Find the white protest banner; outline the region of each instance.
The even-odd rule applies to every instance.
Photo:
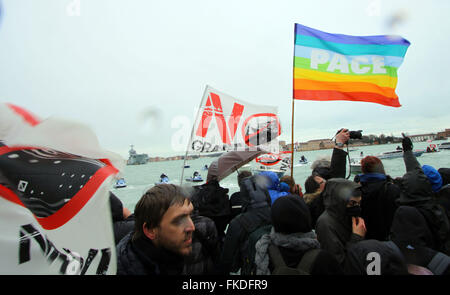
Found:
[[[259,167],[262,168],[267,169],[268,168],[272,170],[286,171],[291,168],[291,156],[292,152],[290,151],[283,151],[279,153],[270,153],[262,154],[254,159],[257,164],[265,166],[266,168],[263,167]]]
[[[6,127],[0,131],[0,233],[0,274],[116,274],[116,256],[111,214],[109,202],[109,192],[111,181],[118,172],[108,158],[95,159],[33,144],[32,135],[43,130],[38,128],[42,122],[24,109],[13,105],[0,104],[0,125]],[[28,136],[31,144],[9,145],[13,142],[22,140]],[[90,153],[104,154],[102,150],[85,152]],[[64,150],[64,144],[60,143],[60,147]],[[52,136],[57,138],[59,133]]]
[[[255,150],[260,149],[272,152],[277,152],[279,148],[277,137],[281,134],[281,128],[280,121],[277,115],[278,108],[274,106],[257,105],[238,99],[207,86],[202,101],[199,112],[194,124],[194,128],[188,151],[192,153],[204,153],[230,151],[236,151]]]

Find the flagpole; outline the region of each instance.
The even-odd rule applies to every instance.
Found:
[[[293,171],[294,163],[294,99],[292,99],[292,115],[291,138],[291,176],[294,177]]]
[[[295,47],[294,45],[293,59],[292,81],[292,108],[292,116],[291,123],[292,121],[291,132],[291,176],[293,179],[294,175],[293,173],[294,161],[294,103],[295,91],[294,93],[295,87]],[[294,23],[294,43],[295,45],[295,40],[296,36],[295,29],[296,25]]]
[[[208,85],[206,85],[198,110],[195,118],[194,119],[194,123],[193,123],[191,132],[190,137],[188,141],[188,145],[187,146],[183,164],[181,177],[180,182],[180,186],[182,185],[184,176],[184,172],[186,161],[187,155],[189,150],[189,146],[192,144],[191,141],[194,133],[195,125],[197,119],[199,115],[203,101],[204,98],[208,88]]]

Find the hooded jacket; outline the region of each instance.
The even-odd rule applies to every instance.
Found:
[[[241,185],[242,213],[235,217],[230,223],[226,234],[222,253],[220,261],[221,272],[225,274],[229,274],[229,272],[236,272],[242,265],[242,253],[248,244],[247,238],[250,233],[260,227],[271,223],[270,204],[271,206],[270,196],[264,185],[264,180],[258,175],[244,179]]]
[[[401,193],[398,201],[400,205],[412,206],[418,209],[425,219],[432,233],[434,241],[434,245],[432,248],[438,251],[441,251],[448,255],[450,254],[450,223],[445,209],[437,203],[433,197],[432,186],[412,151],[405,151],[403,155],[407,172],[401,179],[400,183]]]
[[[361,174],[360,179],[362,196],[361,205],[361,216],[364,220],[367,228],[366,239],[374,239],[387,242],[394,214],[398,206],[396,202],[400,195],[400,188],[391,182],[389,177],[380,173],[369,173],[367,174]]]
[[[328,180],[323,196],[325,210],[317,220],[316,229],[317,236],[322,248],[332,254],[343,267],[347,247],[352,243],[363,240],[363,237],[356,234],[352,233],[352,227],[351,218],[346,215],[346,207],[353,191],[361,186],[352,181],[344,179],[337,179],[336,178]]]
[[[277,198],[288,195],[290,193],[287,191],[283,190],[280,186],[280,181],[276,173],[275,173],[271,171],[264,171],[259,174],[259,175],[264,176],[267,178],[267,182],[266,186],[270,195],[272,205],[274,203]]]

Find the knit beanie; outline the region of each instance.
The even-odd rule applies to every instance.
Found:
[[[382,161],[378,158],[374,156],[367,156],[361,160],[361,169],[362,173],[366,174],[367,173],[378,173],[385,174],[384,166],[383,165]]]
[[[436,169],[431,166],[427,165],[423,165],[422,168],[423,171],[432,185],[432,189],[434,193],[435,192],[439,191],[442,186],[443,180],[442,182],[442,178],[440,174]]]
[[[300,196],[291,194],[287,196],[279,197],[272,205],[271,212],[272,222],[275,232],[287,234],[296,233],[300,232],[303,233],[310,232],[312,229],[312,225],[310,213],[308,208],[306,204]]]

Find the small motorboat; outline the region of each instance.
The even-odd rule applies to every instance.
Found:
[[[302,155],[299,161],[299,164],[307,164],[308,162],[308,160]]]
[[[446,142],[439,144],[439,150],[445,150],[443,149],[447,150],[450,150],[450,142]]]
[[[184,165],[184,168],[190,168],[190,165]]]
[[[199,172],[195,171],[193,175],[193,177],[187,178],[186,177],[186,181],[193,182],[202,182],[203,180],[203,179]]]
[[[114,188],[122,188],[127,186],[126,182],[124,178],[119,178],[121,179],[118,179],[114,185]]]
[[[437,148],[436,144],[431,144],[428,146],[427,147],[425,151],[426,153],[439,152],[439,150]]]
[[[160,177],[160,181],[155,183],[155,185],[162,184],[166,184],[170,183],[168,176],[163,173]]]
[[[202,170],[204,171],[207,171],[208,170],[208,166],[206,163],[203,168],[202,166]]]
[[[361,163],[361,159],[363,158],[351,158],[350,161],[350,168],[352,175],[353,173],[357,174],[362,172]]]
[[[399,149],[392,151],[384,152],[375,156],[378,157],[380,159],[390,159],[403,157],[403,151]],[[412,153],[417,157],[421,156],[424,152],[424,150],[417,150]]]

